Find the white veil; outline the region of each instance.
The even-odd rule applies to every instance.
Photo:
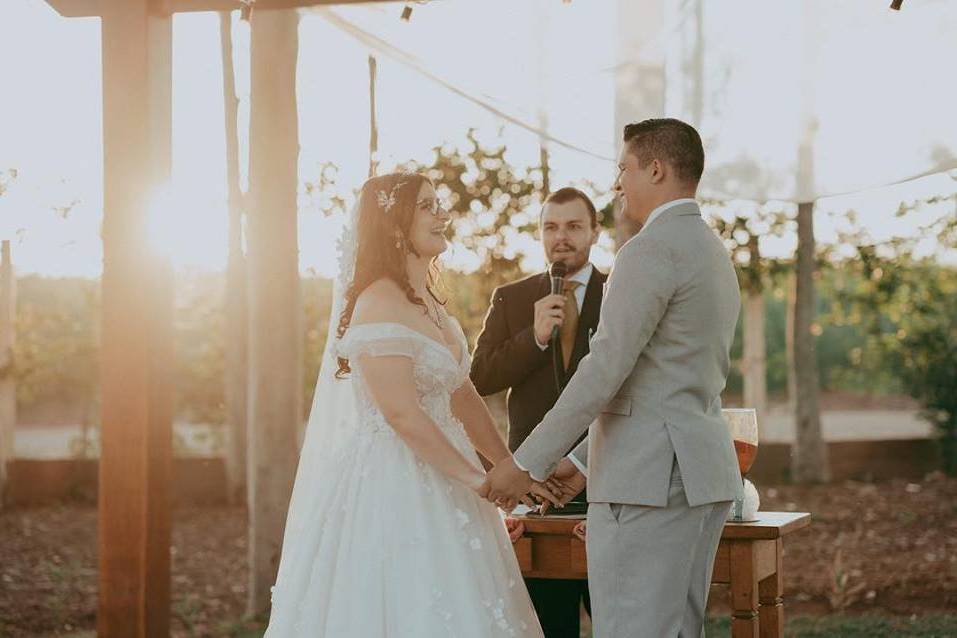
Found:
[[[298,579],[295,573],[296,569],[309,569],[301,559],[301,542],[307,535],[303,533],[310,520],[314,519],[325,498],[324,486],[332,481],[328,475],[330,460],[338,453],[345,433],[353,430],[358,414],[354,403],[351,378],[337,379],[337,328],[348,288],[354,276],[357,242],[357,231],[359,203],[358,198],[346,219],[338,245],[338,271],[334,283],[327,335],[314,395],[300,453],[299,462],[286,520],[281,557],[276,584],[273,590],[274,608]]]

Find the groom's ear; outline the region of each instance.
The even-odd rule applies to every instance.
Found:
[[[666,180],[670,167],[668,167],[666,163],[658,159],[652,159],[651,164],[650,179],[652,184],[661,184]]]

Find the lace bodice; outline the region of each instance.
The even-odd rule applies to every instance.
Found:
[[[468,379],[470,363],[466,338],[457,322],[453,322],[458,336],[461,355],[457,363],[450,349],[438,341],[402,324],[389,322],[351,325],[337,345],[337,354],[350,359],[352,369],[353,385],[361,426],[376,431],[391,431],[369,394],[363,379],[358,359],[361,355],[382,356],[404,356],[412,359],[414,379],[420,404],[442,429],[451,427],[458,431],[461,425],[451,414],[450,402],[451,394]]]

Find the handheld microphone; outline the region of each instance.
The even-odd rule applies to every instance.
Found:
[[[564,285],[564,278],[567,273],[567,266],[562,261],[557,261],[552,263],[549,269],[550,284],[551,294],[563,295]],[[559,338],[559,326],[554,326],[552,332],[551,339],[555,340]]]

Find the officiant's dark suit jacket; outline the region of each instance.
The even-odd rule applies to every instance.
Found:
[[[536,343],[534,333],[534,303],[551,292],[549,278],[546,271],[497,288],[492,295],[491,304],[473,355],[470,376],[480,395],[487,396],[507,389],[508,425],[508,446],[513,453],[555,403],[559,395],[554,376],[551,344],[543,351]],[[604,284],[608,276],[593,268],[580,313],[574,347],[566,375],[569,379],[574,373],[580,360],[588,353],[588,340],[597,328]]]

